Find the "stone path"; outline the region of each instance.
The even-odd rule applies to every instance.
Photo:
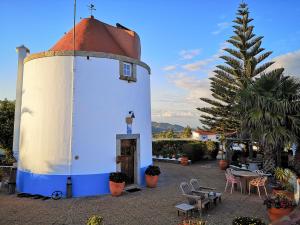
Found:
[[[223,191],[225,184],[224,172],[218,169],[216,160],[212,162],[203,162],[184,167],[178,164],[164,163],[155,163],[161,167],[162,174],[161,174],[158,187],[154,189],[150,189],[146,188],[139,192],[130,193],[126,193],[119,197],[104,196],[75,199],[51,200],[46,201],[20,198],[0,193],[0,225],[34,225],[38,224],[47,225],[85,225],[87,218],[93,215],[100,215],[104,217],[105,225],[178,225],[182,218],[177,216],[177,212],[174,206],[179,203],[186,202],[185,198],[181,196],[179,189],[180,182],[187,181],[192,178],[200,179],[203,186],[207,186],[216,187],[218,190]],[[246,195],[242,195],[237,191],[232,194],[226,192],[223,196],[223,203],[212,209],[202,216],[207,220],[209,225],[231,225],[232,221],[235,216],[252,216],[261,218],[268,222],[266,210],[262,203],[263,201],[253,193],[251,196]]]

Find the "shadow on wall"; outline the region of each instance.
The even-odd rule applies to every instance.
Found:
[[[33,115],[33,111],[26,107],[24,107],[21,112],[22,115],[26,113],[31,114],[29,115]]]

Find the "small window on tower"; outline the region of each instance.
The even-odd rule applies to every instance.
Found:
[[[128,62],[120,61],[120,75],[119,79],[128,81],[129,82],[136,82],[136,64]]]
[[[123,66],[123,75],[126,76],[131,77],[132,75],[132,64],[128,63],[125,63],[124,61]]]

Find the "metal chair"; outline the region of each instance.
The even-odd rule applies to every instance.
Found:
[[[238,184],[239,182],[240,186],[241,194],[242,192],[242,184],[240,178],[236,177],[231,173],[226,170],[225,175],[226,179],[226,183],[224,192],[226,192],[227,188],[229,183],[231,183],[231,195],[233,190],[234,184]]]
[[[183,196],[185,196],[188,200],[189,204],[195,206],[198,210],[200,213],[200,215],[202,215],[202,211],[207,208],[210,207],[210,203],[209,199],[205,197],[205,193],[197,191],[193,191],[192,189],[187,182],[183,182],[180,184],[180,188],[182,192]]]
[[[268,195],[266,189],[265,184],[267,180],[267,177],[262,176],[262,177],[255,178],[250,181],[249,184],[249,196],[251,192],[251,186],[255,186],[257,188],[259,195],[260,199],[261,198],[260,191],[259,187],[264,187],[265,193],[268,198]]]

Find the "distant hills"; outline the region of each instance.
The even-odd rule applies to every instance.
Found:
[[[167,123],[152,122],[152,133],[158,133],[164,131],[171,130],[171,129],[175,132],[181,132],[184,128],[184,127],[179,125]]]

